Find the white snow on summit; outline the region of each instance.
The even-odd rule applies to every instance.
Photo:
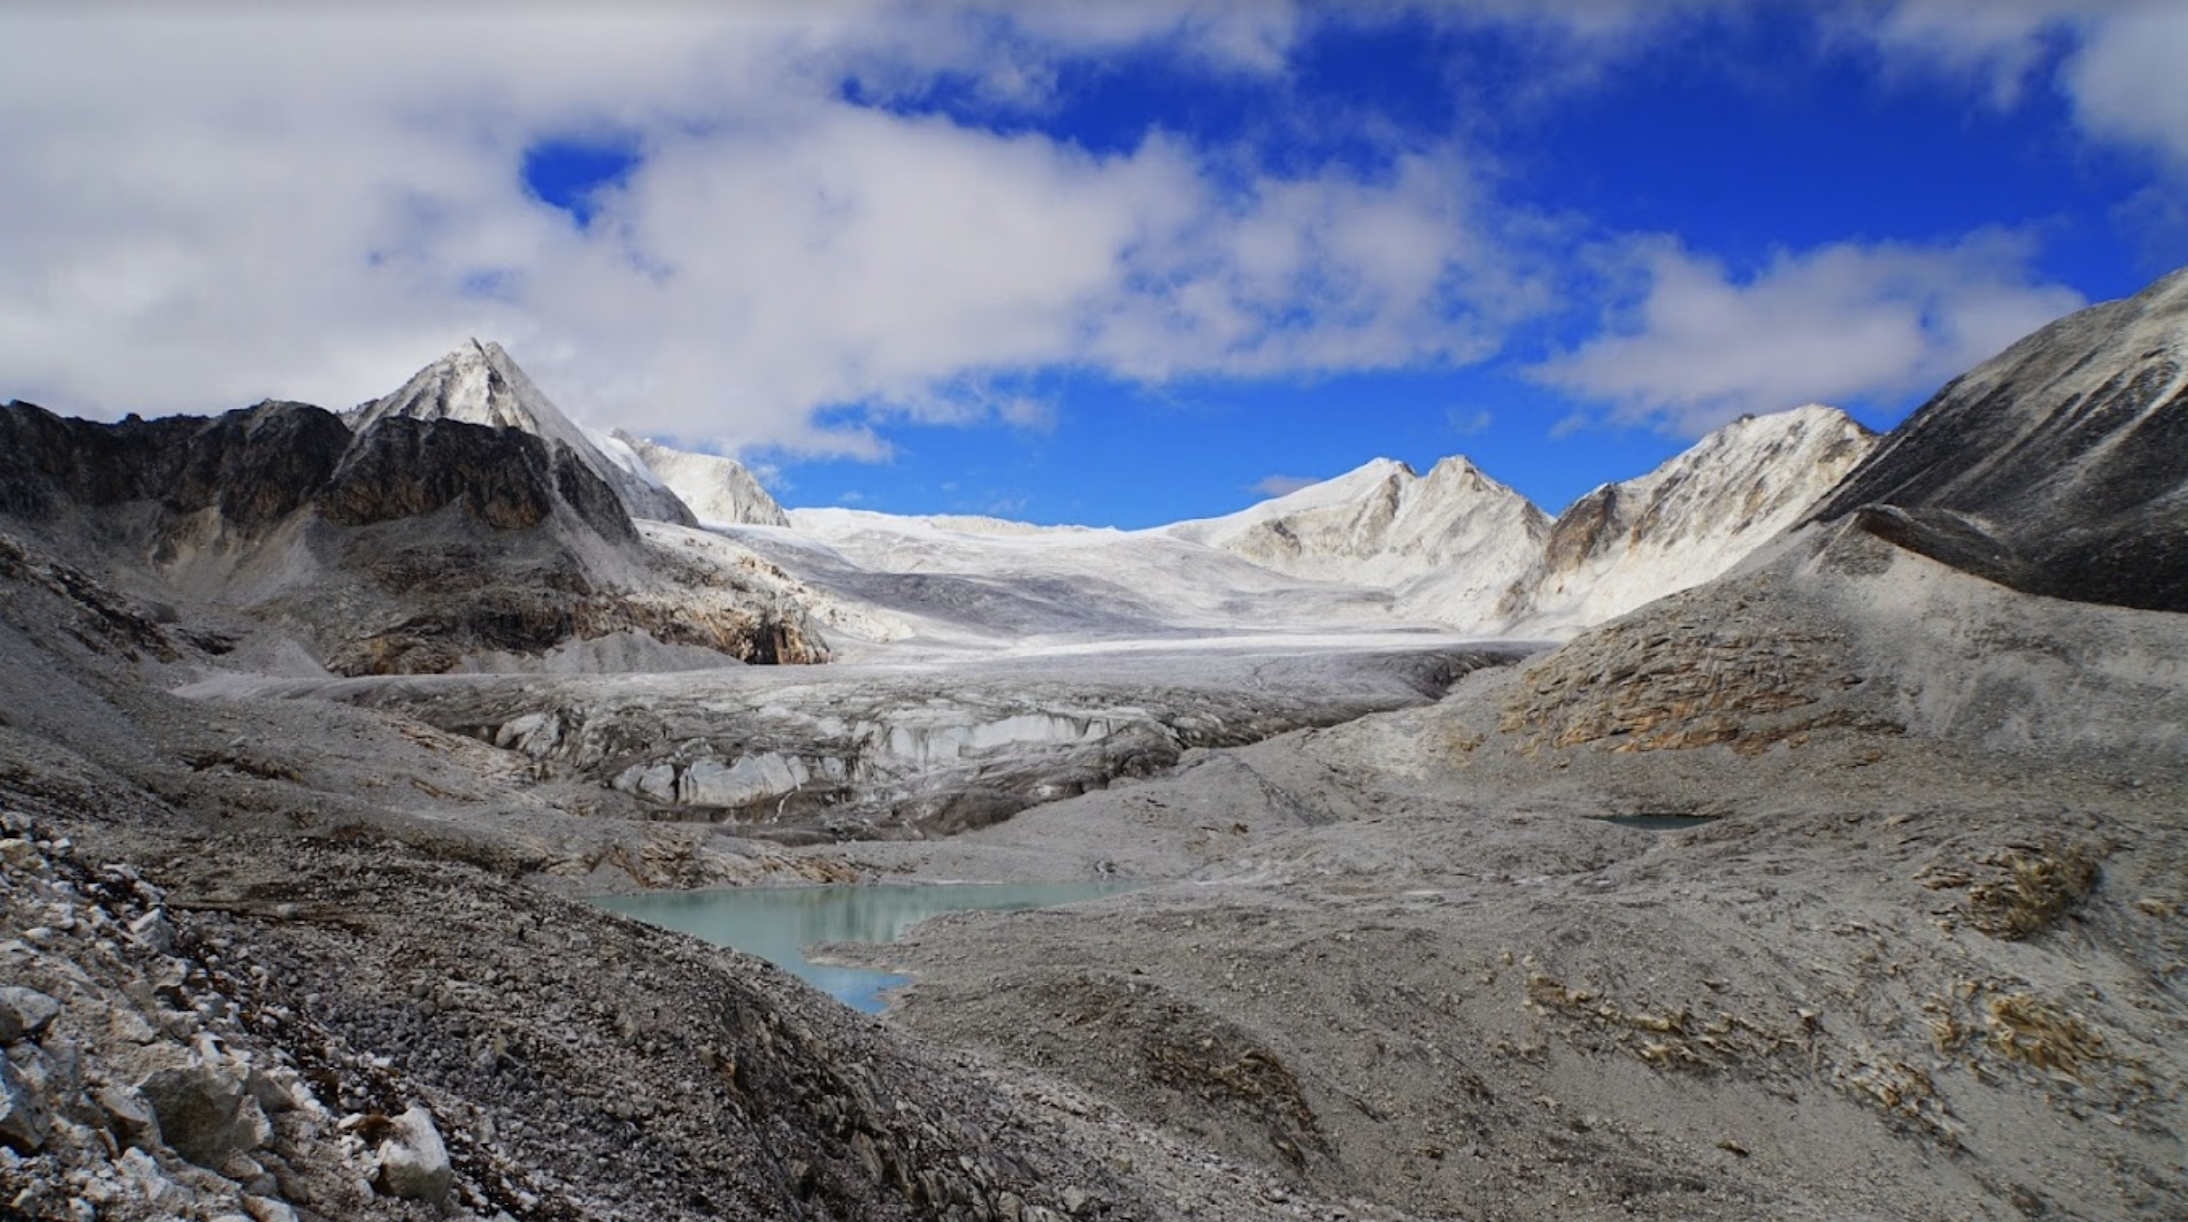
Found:
[[[1495,609],[1495,619],[1509,630],[1534,635],[1562,636],[1624,614],[1648,602],[1719,576],[1797,520],[1851,471],[1877,443],[1877,437],[1837,408],[1813,404],[1783,412],[1736,420],[1641,477],[1597,487],[1560,514],[1535,565],[1527,571]]]
[[[354,430],[360,434],[385,417],[400,416],[424,420],[451,420],[491,427],[514,428],[566,447],[615,491],[633,517],[688,523],[693,519],[687,507],[657,479],[604,451],[594,435],[575,424],[539,389],[499,344],[474,339],[419,371],[394,393],[361,406],[347,416]]]
[[[1401,462],[1380,458],[1346,474],[1222,517],[1182,523],[1165,528],[1173,536],[1204,544],[1297,577],[1396,591],[1431,577],[1439,578],[1439,596],[1420,600],[1423,617],[1440,623],[1482,624],[1492,603],[1535,559],[1550,525],[1548,517],[1514,490],[1487,477],[1466,458],[1454,455],[1439,462],[1424,476]]]
[[[1460,457],[1446,458],[1423,475],[1388,458],[1226,516],[1133,531],[946,516],[910,517],[846,509],[791,510],[791,534],[825,544],[836,561],[868,575],[854,584],[882,601],[911,592],[962,607],[966,626],[1005,607],[1013,618],[989,625],[997,633],[1148,632],[1161,625],[1192,632],[1234,626],[1392,630],[1429,626],[1487,637],[1558,638],[1721,574],[1792,524],[1869,452],[1875,437],[1837,409],[1815,405],[1730,424],[1645,476],[1595,489],[1553,522],[1537,508]],[[776,552],[785,567],[799,567],[795,554]],[[1027,611],[1028,596],[1046,609]]]
[[[731,458],[679,450],[618,431],[609,435],[609,440],[632,455],[633,460],[683,501],[703,525],[789,525],[783,509],[742,464]]]

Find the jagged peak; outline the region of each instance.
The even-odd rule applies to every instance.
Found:
[[[1813,402],[1775,412],[1744,414],[1704,436],[1704,440],[1715,437],[1731,438],[1764,435],[1784,435],[1819,429],[1843,429],[1867,435],[1873,432],[1838,407],[1817,402]]]
[[[502,345],[473,337],[419,370],[394,393],[365,406],[356,423],[361,428],[389,415],[403,415],[426,419],[451,419],[496,427],[512,427],[568,443],[578,432],[577,426],[539,389]]]
[[[1646,484],[1671,472],[1761,460],[1784,452],[1872,442],[1876,434],[1839,408],[1821,404],[1810,404],[1773,413],[1743,415],[1709,433],[1643,475],[1619,482],[1630,485]]]
[[[690,509],[639,464],[629,465],[606,453],[592,435],[563,412],[532,380],[501,344],[472,337],[414,374],[397,391],[359,407],[349,418],[352,428],[360,434],[389,417],[444,420],[523,431],[569,449],[589,469],[611,486],[632,516],[693,524]]]
[[[1447,482],[1457,482],[1479,492],[1526,501],[1526,497],[1509,485],[1491,475],[1465,454],[1455,454],[1439,459],[1421,479],[1425,485],[1439,486]]]

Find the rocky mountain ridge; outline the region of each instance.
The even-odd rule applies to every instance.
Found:
[[[1741,417],[1643,476],[1597,487],[1560,513],[1548,532],[1536,563],[1514,581],[1491,614],[1510,631],[1562,636],[1588,624],[1601,623],[1665,595],[1714,578],[1791,525],[1835,487],[1876,444],[1876,436],[1837,408],[1810,405],[1771,415]]]
[[[1898,429],[1812,515],[1820,522],[1858,514],[1862,527],[1912,550],[2013,588],[2055,597],[2163,610],[2188,610],[2188,268],[2161,279],[2131,298],[2100,304],[2041,329],[1947,385]]]
[[[393,393],[360,406],[345,416],[360,436],[385,419],[405,418],[423,421],[449,420],[514,431],[563,447],[592,474],[613,489],[629,516],[692,524],[691,511],[642,466],[610,455],[594,437],[575,424],[542,392],[499,344],[473,340],[421,369]]]
[[[310,405],[270,402],[211,418],[179,417],[100,424],[61,417],[17,401],[0,408],[0,481],[8,514],[59,551],[99,558],[115,579],[157,602],[192,596],[235,608],[299,640],[315,663],[346,674],[446,671],[485,657],[540,657],[576,642],[633,634],[664,647],[695,646],[730,660],[812,661],[826,652],[802,608],[759,567],[706,572],[644,543],[618,492],[570,446],[534,431],[390,411],[360,419],[355,433],[335,414]]]
[[[1865,430],[1832,408],[1812,407],[1728,426],[1652,473],[1593,491],[1555,520],[1459,455],[1420,473],[1389,459],[1218,518],[1125,532],[961,519],[804,511],[794,520],[735,459],[679,451],[640,437],[583,430],[557,408],[499,345],[473,340],[418,371],[400,389],[345,414],[349,437],[320,409],[271,402],[210,428],[173,420],[102,426],[17,413],[12,434],[23,441],[5,507],[36,518],[62,500],[91,506],[153,501],[186,516],[217,495],[224,510],[187,528],[163,521],[157,557],[174,577],[178,560],[224,555],[227,576],[239,544],[311,501],[321,518],[352,525],[428,515],[454,503],[495,529],[536,527],[551,518],[609,543],[533,570],[532,585],[614,588],[632,585],[628,556],[661,549],[632,546],[632,519],[709,527],[813,578],[815,555],[740,530],[786,528],[842,544],[865,537],[857,563],[875,572],[852,583],[870,592],[903,584],[893,571],[906,563],[953,565],[950,579],[1001,584],[977,597],[1050,603],[1118,604],[1115,623],[1206,622],[1206,608],[1245,606],[1231,591],[1308,583],[1354,589],[1355,597],[1291,599],[1350,627],[1377,621],[1435,624],[1481,635],[1563,636],[1724,570],[1792,520],[1841,476],[1869,443]],[[721,635],[680,633],[667,613],[608,628],[619,616],[525,609],[485,632],[459,626],[453,650],[376,649],[343,665],[449,668],[481,650],[526,655],[585,632],[659,629],[702,644]],[[1156,588],[1126,596],[1149,565],[1225,589]],[[731,644],[738,657],[811,656],[788,638],[769,644]],[[1191,566],[1172,554],[1181,548],[1219,551],[1227,563]],[[849,613],[846,623],[889,621],[891,610],[880,604]],[[1024,587],[1027,581],[1085,587],[1077,594]],[[945,535],[955,559],[926,556]],[[260,564],[278,585],[293,567]],[[1059,550],[1052,564],[1031,559],[1050,543]],[[297,468],[269,481],[266,465]],[[1273,577],[1249,579],[1240,561]],[[749,585],[750,564],[729,579]]]

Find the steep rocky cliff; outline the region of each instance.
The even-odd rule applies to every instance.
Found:
[[[448,420],[512,430],[565,448],[575,460],[612,489],[630,516],[691,525],[694,518],[681,501],[639,466],[618,462],[590,435],[572,421],[542,392],[499,344],[472,340],[419,371],[394,393],[360,406],[350,416],[360,436],[382,421],[399,418],[427,421]]]
[[[2091,307],[2036,332],[1946,386],[1900,428],[1814,514],[1819,521],[1860,513],[1859,525],[1904,547],[2016,589],[2061,598],[2163,610],[2188,610],[2188,271],[2183,269],[2130,298]]]
[[[75,506],[105,508],[132,503],[154,504],[176,517],[215,510],[226,525],[246,535],[258,534],[301,508],[323,488],[353,439],[336,415],[305,404],[271,401],[211,418],[179,416],[147,421],[134,416],[113,425],[61,417],[36,405],[15,401],[0,408],[0,512],[33,522],[47,521]]]

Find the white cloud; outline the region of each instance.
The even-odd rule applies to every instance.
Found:
[[[1872,9],[1830,18],[1834,34],[1849,41],[1871,41],[1894,62],[1984,82],[1994,104],[2007,108],[2022,103],[2029,88],[2050,85],[2071,106],[2077,126],[2094,138],[2148,148],[2169,161],[2175,171],[2188,170],[2188,81],[2178,68],[2188,54],[2188,11],[2175,0],[1989,0],[1978,6],[1959,0],[1895,0]]]
[[[1280,497],[1315,485],[1324,481],[1315,477],[1273,474],[1251,484],[1247,490],[1268,498]]]
[[[2046,53],[2046,39],[2060,28],[2063,6],[2053,0],[1991,0],[1976,6],[1961,0],[1898,0],[1879,11],[1857,9],[1825,14],[1836,35],[1848,41],[1873,41],[1897,60],[1909,60],[1984,84],[1993,104],[2006,108],[2018,103]],[[2091,0],[2082,0],[2084,13],[2092,7]]]
[[[881,456],[877,424],[893,417],[1045,427],[1053,408],[991,389],[1011,373],[1065,365],[1151,380],[1201,373],[1277,374],[1477,360],[1548,296],[1512,264],[1457,152],[1418,152],[1385,175],[1326,170],[1271,177],[1159,136],[1119,156],[845,103],[839,82],[876,62],[918,73],[987,61],[979,25],[946,5],[887,20],[878,1],[789,7],[643,7],[627,21],[560,9],[555,19],[511,23],[400,7],[400,17],[271,16],[254,9],[113,21],[70,20],[59,10],[0,16],[13,66],[0,79],[0,163],[10,166],[8,223],[0,228],[0,362],[14,392],[66,411],[207,410],[277,395],[343,406],[379,393],[469,335],[501,339],[566,408],[592,422],[746,448]],[[1026,44],[1029,89],[1044,55],[1159,38],[1240,72],[1279,67],[1296,29],[1291,8],[1241,3],[1011,8],[1009,41]],[[518,172],[526,146],[547,135],[604,130],[635,138],[643,160],[582,231],[525,192]]]
[[[2073,289],[2039,283],[2026,268],[2032,251],[2025,238],[1988,231],[1949,245],[1841,243],[1798,253],[1782,253],[1752,273],[1738,274],[1665,238],[1643,242],[1629,254],[1646,287],[1637,303],[1614,320],[1608,332],[1532,370],[1541,381],[1607,405],[1613,418],[1697,435],[1742,413],[1778,410],[1811,401],[1846,403],[1925,392],[2041,325],[2085,304]]]
[[[386,390],[469,335],[501,339],[574,414],[728,449],[883,456],[890,419],[1051,428],[1055,406],[1004,390],[1023,371],[1065,367],[1154,382],[1203,374],[1257,376],[1462,364],[1496,356],[1516,327],[1559,307],[1544,249],[1562,245],[1489,195],[1462,150],[1421,147],[1372,172],[1325,165],[1272,173],[1160,134],[1116,155],[845,103],[842,82],[913,94],[944,72],[968,75],[1001,107],[1043,106],[1064,57],[1153,45],[1216,73],[1279,74],[1310,24],[1357,12],[1262,0],[1100,4],[835,0],[828,4],[640,5],[632,18],[567,7],[512,23],[493,10],[287,17],[255,5],[90,21],[59,7],[0,10],[0,40],[15,53],[0,80],[0,154],[9,176],[0,243],[0,389],[65,411],[214,410],[277,394],[341,407]],[[1748,405],[1918,383],[2072,302],[2027,280],[2025,245],[1987,238],[1952,248],[1844,244],[1737,275],[1679,247],[1648,247],[1649,295],[1615,331],[1542,368],[1542,376],[1636,414],[1693,424]],[[2181,46],[2178,18],[2121,2],[2084,21],[2063,5],[2009,0],[1958,26],[1943,0],[1890,4],[1882,38],[1909,54],[2024,79],[2046,32],[2071,27],[2082,40],[2060,79],[2091,132],[2188,154],[2188,84],[2158,49]],[[1379,13],[1422,7],[1455,21],[1507,23],[1593,48],[1576,58],[1636,53],[1636,31],[1740,0],[1482,0],[1413,6],[1390,0]],[[524,192],[518,168],[530,142],[576,131],[633,137],[644,159],[583,232]]]
[[[2172,6],[2129,12],[2090,28],[2080,49],[2061,70],[2062,85],[2075,106],[2078,121],[2097,135],[2153,148],[2167,159],[2175,172],[2188,171],[2188,75],[2181,68],[2188,60],[2188,10]]]

